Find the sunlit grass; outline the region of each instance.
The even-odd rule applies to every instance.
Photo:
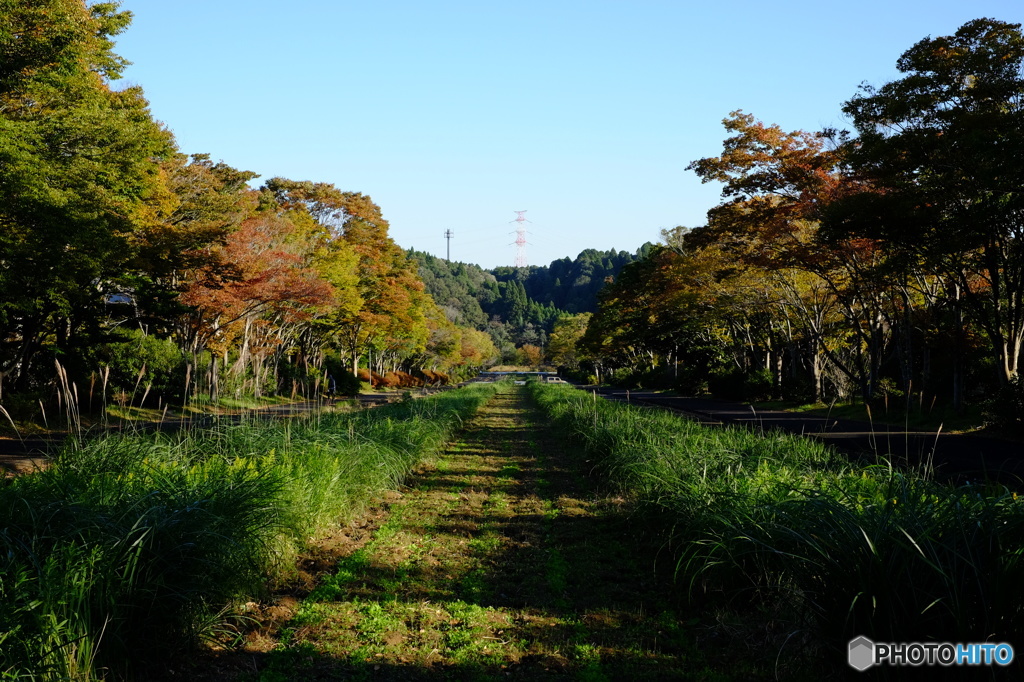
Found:
[[[340,520],[353,516],[380,491],[397,486],[414,466],[437,453],[449,437],[494,391],[494,386],[480,386],[367,411],[322,414],[282,421],[248,419],[170,433],[110,437],[69,443],[46,471],[18,478],[0,488],[0,593],[0,674],[51,679],[92,679],[105,670],[116,677],[132,675],[147,658],[170,655],[221,626],[225,606],[261,591],[265,582],[288,572],[303,542]]]
[[[579,447],[553,437],[537,410],[530,409],[518,388],[492,401],[436,465],[423,468],[376,518],[385,519],[373,534],[362,537],[359,548],[339,561],[334,575],[322,579],[315,608],[307,599],[259,673],[262,682],[302,679],[415,679],[766,680],[771,664],[713,647],[706,649],[698,638],[697,618],[662,590],[664,574],[654,574],[655,548],[647,544],[643,517],[631,515],[632,505],[587,475],[591,465]],[[786,675],[777,679],[817,679],[810,675]]]
[[[1024,623],[1024,500],[1005,488],[980,485],[953,486],[937,483],[923,471],[855,465],[816,441],[779,433],[760,434],[741,429],[706,427],[667,412],[608,402],[572,388],[534,384],[531,389],[539,405],[566,435],[585,446],[603,474],[655,513],[677,560],[679,585],[696,601],[721,596],[722,603],[756,606],[834,653],[860,633],[880,641],[1012,641]]]

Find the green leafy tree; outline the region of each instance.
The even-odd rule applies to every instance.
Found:
[[[548,340],[547,356],[554,365],[575,370],[579,368],[581,352],[578,345],[583,337],[592,314],[587,312],[559,318],[554,324],[553,330]]]
[[[714,294],[716,279],[728,266],[712,251],[684,253],[663,246],[654,249],[647,256],[624,267],[617,279],[600,291],[598,312],[590,319],[580,345],[595,363],[595,369],[626,368],[632,371],[652,371],[670,357],[673,370],[677,370],[680,361],[695,373],[706,375],[717,353],[708,349],[722,346],[721,327],[714,303],[719,297]]]
[[[137,250],[136,237],[156,219],[150,203],[163,189],[156,160],[173,155],[172,136],[152,119],[140,88],[112,89],[110,81],[119,77],[124,61],[112,52],[112,37],[127,27],[131,15],[109,2],[87,7],[81,0],[8,0],[2,4],[0,27],[0,330],[0,370],[26,389],[47,364],[39,361],[48,354],[68,361],[83,355],[85,348],[101,338],[106,301],[120,290],[118,283],[132,267]]]

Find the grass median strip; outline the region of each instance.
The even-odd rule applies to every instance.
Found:
[[[296,679],[370,678],[377,679],[486,679],[510,676],[525,679],[572,676],[582,679],[734,679],[731,675],[712,673],[683,617],[666,600],[667,584],[652,571],[654,547],[646,545],[621,498],[603,493],[585,473],[590,464],[554,440],[521,389],[511,387],[486,404],[436,463],[416,471],[400,498],[393,500],[387,520],[363,547],[340,561],[336,570],[306,599],[257,678],[263,682]]]

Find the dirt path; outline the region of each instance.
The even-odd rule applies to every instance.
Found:
[[[279,632],[276,650],[250,659],[258,680],[574,678],[596,680],[677,679],[735,679],[711,673],[705,666],[706,653],[698,653],[691,621],[671,608],[672,584],[653,573],[655,552],[620,498],[602,492],[585,474],[590,464],[552,438],[521,390],[496,396],[435,465],[418,473],[357,550],[350,552],[299,606],[294,618]]]

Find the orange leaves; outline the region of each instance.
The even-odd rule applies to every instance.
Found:
[[[282,217],[264,215],[246,220],[239,229],[229,235],[224,246],[210,249],[216,260],[202,268],[181,296],[182,302],[196,308],[193,323],[199,337],[208,339],[240,321],[271,313],[287,321],[307,320],[314,311],[331,303],[335,291],[287,242],[295,227]]]
[[[841,262],[851,248],[842,244],[827,243],[817,235],[824,208],[843,196],[864,191],[864,187],[839,171],[840,151],[829,147],[829,134],[814,134],[802,131],[786,133],[776,125],[767,126],[750,115],[737,111],[724,121],[725,127],[732,135],[724,142],[722,156],[696,160],[688,166],[706,181],[723,181],[723,203],[708,212],[708,226],[702,242],[719,244],[745,264],[767,269],[798,268],[821,273]]]
[[[687,170],[693,170],[706,182],[715,181],[723,183],[723,198],[739,201],[745,201],[759,195],[773,195],[799,201],[809,193],[817,196],[830,181],[837,159],[833,153],[825,149],[825,137],[800,131],[785,134],[777,125],[767,126],[750,115],[735,110],[723,123],[732,136],[723,141],[723,155],[693,161]]]

